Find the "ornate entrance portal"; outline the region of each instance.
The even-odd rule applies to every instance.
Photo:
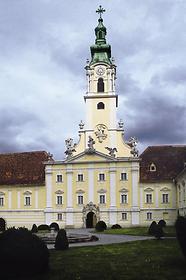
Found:
[[[97,222],[96,214],[94,212],[90,212],[87,214],[86,223],[86,228],[91,228],[95,227],[95,226]]]
[[[100,216],[99,213],[100,215],[99,207],[94,204],[91,202],[85,206],[84,207],[82,213],[83,211],[83,227],[90,228],[95,227],[96,223],[100,220]]]

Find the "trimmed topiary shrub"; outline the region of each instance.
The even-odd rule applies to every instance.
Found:
[[[99,232],[103,231],[107,229],[107,226],[105,222],[103,221],[98,221],[95,227],[96,231],[100,231]]]
[[[67,232],[63,229],[60,229],[58,232],[57,237],[56,235],[55,245],[55,249],[58,250],[65,250],[69,248],[69,244],[68,239],[66,233]]]
[[[176,236],[182,251],[183,254],[186,258],[186,218],[182,216],[179,216],[176,221],[175,225],[176,231]]]
[[[55,231],[59,231],[59,225],[55,222],[54,222],[50,224],[50,229],[53,228],[54,228]]]
[[[4,219],[2,218],[0,218],[0,232],[1,232],[5,231],[6,227],[6,223]]]
[[[166,223],[163,219],[159,221],[158,224],[159,225],[163,228],[164,227],[166,227]]]
[[[46,246],[42,240],[38,236],[34,235],[29,231],[24,229],[18,229],[12,228],[3,232],[0,236],[0,248],[1,252],[0,257],[0,266],[1,276],[6,276],[7,277],[2,279],[9,279],[9,277],[22,277],[26,278],[28,276],[34,275],[45,272],[48,268],[49,262],[49,252]]]
[[[111,229],[121,229],[122,228],[119,224],[116,224],[112,225]]]
[[[156,221],[153,221],[149,227],[148,232],[148,234],[154,236],[154,232],[157,224]]]
[[[37,225],[35,224],[33,224],[31,231],[33,233],[37,233],[38,231]]]
[[[38,226],[38,231],[50,231],[50,229],[49,225],[43,224],[42,224]]]
[[[153,234],[157,240],[160,240],[164,235],[163,229],[161,225],[157,224],[154,228],[154,234]]]

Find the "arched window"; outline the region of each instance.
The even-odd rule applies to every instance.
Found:
[[[104,85],[103,78],[99,78],[98,80],[97,87],[97,91],[100,92],[104,92]]]
[[[97,109],[104,109],[105,107],[104,103],[103,102],[99,102],[97,105]]]

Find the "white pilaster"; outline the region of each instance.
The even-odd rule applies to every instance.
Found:
[[[117,223],[117,219],[116,202],[116,170],[115,168],[111,168],[110,171],[110,201],[109,218],[109,224],[112,225]]]
[[[155,207],[158,208],[159,206],[159,189],[157,186],[155,189]]]
[[[21,205],[20,201],[21,203],[20,198],[20,191],[18,191],[17,194],[17,208],[20,209],[20,203]]]
[[[90,202],[94,202],[94,170],[93,168],[89,168],[88,171],[88,203]]]
[[[45,218],[45,223],[49,225],[52,221],[52,170],[51,166],[46,166],[45,171],[46,190],[46,201]]]
[[[10,189],[8,192],[8,208],[11,209],[12,207],[12,192]]]
[[[73,226],[73,199],[72,182],[72,176],[73,174],[72,169],[67,169],[67,200],[66,217],[66,225],[69,226]]]
[[[140,211],[138,203],[138,187],[139,169],[139,162],[132,162],[131,174],[132,176],[132,210],[131,208],[132,212],[131,213],[132,225],[139,225],[139,213]]]
[[[35,207],[37,210],[38,206],[38,189],[36,189],[35,192]]]
[[[140,191],[140,208],[143,208],[143,188],[141,186]]]

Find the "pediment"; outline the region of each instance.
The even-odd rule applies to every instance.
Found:
[[[109,156],[100,152],[94,151],[90,153],[86,150],[86,151],[68,159],[64,162],[69,163],[90,162],[92,163],[93,162],[116,161],[116,159],[111,156]]]
[[[149,187],[143,190],[146,192],[150,192],[155,191],[151,188]]]
[[[86,192],[85,191],[81,189],[79,189],[75,192],[78,194],[82,194]]]
[[[162,188],[160,191],[166,192],[171,190],[170,189],[166,187]]]
[[[63,194],[65,192],[61,190],[58,190],[54,193],[57,194]]]
[[[23,193],[25,195],[31,195],[32,193],[32,192],[28,190]]]
[[[101,193],[105,193],[108,192],[104,189],[100,189],[96,192]]]
[[[128,192],[128,189],[124,188],[123,188],[119,190],[119,192],[124,193]]]

